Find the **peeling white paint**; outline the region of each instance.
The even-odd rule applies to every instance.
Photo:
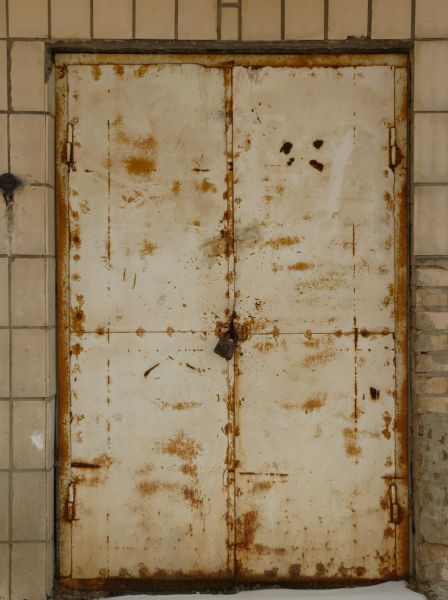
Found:
[[[31,436],[31,440],[34,446],[41,452],[44,448],[44,439],[42,433],[37,432],[33,432]]]

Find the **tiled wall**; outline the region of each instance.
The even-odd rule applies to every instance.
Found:
[[[0,0],[0,173],[11,171],[24,182],[9,208],[0,197],[0,600],[42,600],[52,587],[53,557],[53,459],[55,372],[54,299],[54,83],[52,75],[45,78],[45,43],[50,40],[106,40],[129,39],[254,41],[309,40],[323,45],[352,38],[370,40],[415,40],[414,127],[415,144],[413,169],[415,200],[413,232],[415,356],[414,401],[415,557],[417,576],[425,588],[441,598],[448,595],[448,135],[448,0]]]

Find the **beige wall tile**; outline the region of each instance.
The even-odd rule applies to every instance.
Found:
[[[239,34],[239,11],[237,7],[223,7],[221,10],[221,40],[238,40]]]
[[[432,114],[428,113],[422,114],[417,113],[415,116],[414,125],[415,135],[414,140],[415,144],[414,153],[414,181],[423,183],[430,182],[435,183],[448,182],[448,114],[442,114],[438,113]]]
[[[445,41],[415,42],[415,66],[414,89],[414,108],[417,110],[448,110],[448,40]]]
[[[46,175],[46,140],[45,115],[29,114],[11,114],[10,119],[11,161],[11,171],[13,172],[26,183],[45,183]]]
[[[54,540],[50,540],[47,544],[47,558],[46,589],[47,597],[52,596],[54,578],[55,570],[55,561]]]
[[[47,488],[46,471],[33,471],[29,472],[14,472],[12,478],[13,491],[12,522],[13,541],[37,541],[46,539],[46,523],[47,513],[46,500]]]
[[[367,12],[368,4],[367,0],[329,0],[329,13],[328,34],[330,39],[345,39],[350,36],[360,37],[367,35],[367,26],[368,14]]]
[[[0,469],[9,469],[9,400],[0,400]],[[2,511],[0,509],[0,516]]]
[[[47,400],[37,400],[23,401],[14,401],[13,410],[13,467],[19,469],[43,469],[46,465],[46,438],[47,426],[46,422]]]
[[[8,170],[8,160],[7,151],[8,143],[7,122],[7,118],[8,118],[6,114],[0,114],[0,172],[2,173]],[[0,247],[3,248],[3,247],[0,242]]]
[[[7,46],[5,40],[0,40],[0,110],[7,110],[8,106],[7,95]]]
[[[46,430],[46,468],[48,469],[54,466],[54,450],[55,428],[55,399],[51,398],[50,400],[47,400]]]
[[[46,539],[51,540],[54,534],[54,473],[54,469],[51,469],[46,472]]]
[[[45,283],[46,287],[45,292],[46,296],[45,305],[46,316],[45,317],[45,324],[51,326],[55,326],[55,315],[56,311],[55,300],[55,290],[56,286],[55,277],[55,260],[51,258],[45,260],[45,277],[46,281]]]
[[[285,0],[285,39],[309,40],[316,39],[323,39],[324,35],[324,0]]]
[[[45,191],[46,197],[46,209],[47,213],[46,226],[46,254],[51,256],[55,256],[55,211],[54,194],[54,190],[47,187]]]
[[[7,326],[9,323],[9,294],[8,271],[8,258],[0,258],[0,326]],[[3,199],[0,195],[0,200],[4,200]]]
[[[46,596],[46,560],[47,544],[44,542],[36,542],[34,543],[21,543],[13,544],[12,549],[11,593],[11,600],[43,600]]]
[[[12,333],[12,386],[13,396],[20,397],[45,397],[47,394],[47,378],[46,367],[47,345],[47,331],[40,329],[15,329]]]
[[[11,90],[12,106],[14,110],[44,110],[45,102],[44,43],[33,41],[26,42],[20,41],[15,41],[12,46],[11,55]]]
[[[448,36],[448,13],[446,0],[416,0],[415,33],[416,37],[444,37]]]
[[[46,183],[50,185],[54,186],[55,182],[55,118],[46,114],[45,121],[45,167]]]
[[[0,472],[0,542],[9,541],[9,472]]]
[[[76,3],[72,0],[51,0],[51,33],[53,38],[90,38],[90,0],[76,0]]]
[[[107,39],[125,39],[132,38],[132,0],[93,0],[93,37]]]
[[[17,258],[12,260],[11,271],[11,314],[12,324],[16,326],[41,326],[46,325],[46,261],[42,258]]]
[[[6,0],[0,0],[0,38],[5,38],[7,34],[6,21]]]
[[[175,0],[136,0],[136,38],[167,39],[174,38],[175,26]]]
[[[216,0],[178,0],[178,35],[179,39],[217,39],[217,4]]]
[[[281,39],[281,4],[280,0],[242,0],[242,40],[277,40]]]
[[[4,544],[0,544],[0,597],[6,599],[9,597],[9,544],[2,543]]]
[[[9,330],[0,330],[0,397],[4,398],[9,396]]]
[[[55,69],[53,66],[45,84],[45,110],[54,116],[55,114],[55,100],[56,96],[55,83]]]
[[[411,0],[372,0],[372,38],[385,39],[405,39],[411,37],[411,26],[412,4]]]
[[[10,37],[33,37],[31,38],[47,37],[48,33],[48,0],[9,0],[9,33]]]
[[[46,223],[47,217],[46,194],[46,188],[41,186],[25,186],[18,191],[14,197],[14,217],[11,246],[13,254],[45,254],[46,250]]]
[[[53,396],[56,392],[56,332],[55,327],[51,329],[47,330],[46,343],[47,346],[46,351],[47,362],[46,367],[46,375],[47,381],[46,396]]]
[[[418,186],[415,188],[414,201],[414,253],[417,255],[448,255],[448,187],[438,186]]]

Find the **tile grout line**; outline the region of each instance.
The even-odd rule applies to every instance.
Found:
[[[47,5],[47,17],[48,21],[47,26],[47,36],[51,41],[52,35],[52,29],[51,10],[51,0],[48,0]]]
[[[281,40],[285,40],[285,0],[281,0],[280,10],[281,12],[281,36]]]
[[[91,39],[94,39],[93,26],[94,16],[94,10],[93,1],[95,0],[90,0],[90,35]]]
[[[373,13],[372,4],[372,0],[368,0],[367,15],[367,36],[370,40],[371,39],[372,33],[372,11]]]
[[[135,39],[136,37],[136,0],[132,0],[132,39]]]
[[[13,484],[12,470],[13,466],[13,411],[12,388],[12,330],[9,328],[8,339],[9,346],[8,351],[8,376],[9,380],[8,384],[9,400],[9,438],[8,442],[9,458],[9,473],[8,480],[9,484],[8,497],[8,535],[9,539],[8,570],[8,588],[9,598],[12,598],[12,543],[13,535],[12,526]],[[11,172],[11,149],[10,118],[9,114],[12,104],[11,75],[11,42],[9,36],[9,0],[5,0],[6,31],[7,39],[7,100],[8,106],[7,129],[7,152],[8,172]],[[11,305],[11,244],[8,210],[6,215],[7,223],[8,255],[8,323],[10,325],[12,316]]]
[[[244,0],[239,0],[238,5],[238,41],[241,41],[242,39],[242,1]]]
[[[178,19],[179,13],[179,0],[175,0],[174,13],[174,39],[178,41],[178,23],[179,17]]]
[[[217,7],[216,22],[216,34],[217,40],[221,40],[221,35],[222,15],[222,4],[221,0],[217,0],[216,9]]]

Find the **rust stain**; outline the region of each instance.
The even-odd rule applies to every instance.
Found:
[[[194,509],[199,510],[203,509],[203,500],[198,490],[194,488],[187,486],[182,487],[182,491],[184,498]]]
[[[95,331],[96,334],[101,336],[105,334],[106,332],[106,328],[102,326],[98,326]]]
[[[125,66],[116,64],[117,65],[113,65],[113,70],[116,75],[121,78],[123,77],[124,73],[124,67]]]
[[[89,204],[86,202],[81,202],[79,205],[79,207],[84,214],[86,214],[90,212],[91,210]]]
[[[389,283],[388,288],[388,293],[384,299],[383,298],[382,305],[385,309],[386,308],[393,302],[394,298],[394,285]]]
[[[203,179],[200,183],[196,182],[195,185],[197,190],[205,193],[210,191],[212,192],[216,192],[217,190],[216,186],[206,178],[203,178]]]
[[[150,373],[159,366],[160,366],[160,363],[158,363],[149,368],[144,372],[144,377],[147,378]]]
[[[167,441],[156,445],[157,450],[162,453],[178,457],[185,461],[191,460],[197,457],[202,452],[202,446],[200,443],[186,435],[184,431],[180,430],[177,434]]]
[[[261,493],[267,491],[273,487],[274,483],[275,482],[269,481],[262,481],[260,482],[255,482],[252,487],[252,492],[255,493]]]
[[[283,247],[286,247],[298,244],[300,242],[300,238],[296,236],[284,236],[273,240],[269,240],[264,243],[272,248],[272,249],[277,250]]]
[[[302,408],[306,414],[313,411],[318,410],[324,406],[326,402],[327,394],[325,393],[316,393],[311,396],[302,404]]]
[[[266,194],[263,199],[267,202],[271,202],[273,200],[273,196],[272,195]]]
[[[200,227],[201,223],[199,220],[195,219],[191,221],[190,224],[195,227]]]
[[[143,259],[145,256],[152,255],[157,248],[157,246],[145,240],[142,247],[140,251],[140,255]]]
[[[91,68],[91,75],[94,81],[98,81],[101,77],[102,73],[101,68],[99,65],[92,65]]]
[[[134,70],[134,76],[138,78],[142,78],[147,72],[149,68],[149,65],[140,65],[139,67]]]
[[[85,314],[83,309],[84,301],[84,296],[78,293],[76,296],[77,305],[71,306],[70,309],[70,320],[71,330],[74,335],[78,336],[82,336],[85,331],[84,327],[85,321]]]
[[[254,544],[253,548],[256,554],[260,556],[265,555],[270,555],[283,556],[286,554],[286,550],[284,548],[278,547],[272,547],[261,544]]]
[[[185,463],[180,466],[179,470],[184,474],[190,476],[194,478],[197,478],[198,474],[198,470],[196,465],[189,463]]]
[[[172,410],[182,411],[183,410],[189,410],[193,408],[201,407],[203,404],[194,401],[188,402],[183,401],[181,402],[171,403],[166,401],[158,400],[157,403],[159,407],[163,409],[168,408]]]
[[[170,338],[175,332],[175,330],[172,326],[168,326],[166,330],[166,332]]]
[[[258,525],[258,511],[251,510],[236,518],[236,532],[237,546],[246,550],[249,550],[253,544],[255,535]]]
[[[258,342],[254,344],[254,346],[259,352],[266,353],[270,351],[274,346],[275,345],[270,342]]]
[[[383,414],[383,418],[385,427],[383,431],[382,432],[383,436],[387,439],[391,439],[391,433],[390,429],[389,429],[392,422],[392,418],[390,414],[386,410]]]
[[[351,428],[344,428],[343,433],[345,440],[345,449],[347,456],[352,457],[359,457],[361,454],[361,449],[357,442],[357,433],[355,429]]]
[[[317,563],[315,568],[316,568],[315,574],[318,578],[322,578],[326,575],[327,571],[326,567],[325,566],[322,562],[318,562],[320,563]]]
[[[132,175],[141,176],[151,176],[155,169],[155,160],[149,159],[134,155],[131,155],[124,160],[124,162],[127,172]]]
[[[314,267],[314,265],[309,263],[303,262],[299,262],[292,264],[288,265],[288,270],[299,271],[304,271],[310,269]]]
[[[81,245],[80,230],[79,225],[74,225],[71,227],[70,234],[70,240],[71,246],[77,249],[79,249]]]
[[[83,351],[83,347],[78,343],[75,344],[71,346],[71,353],[76,356],[79,356],[82,351]]]
[[[142,337],[144,336],[145,332],[145,330],[140,326],[135,332],[137,336]]]
[[[173,194],[177,196],[179,193],[181,188],[181,184],[179,180],[174,180],[172,184],[171,191]]]
[[[288,570],[289,576],[293,579],[299,578],[301,573],[301,565],[298,563],[294,563],[289,566]]]

